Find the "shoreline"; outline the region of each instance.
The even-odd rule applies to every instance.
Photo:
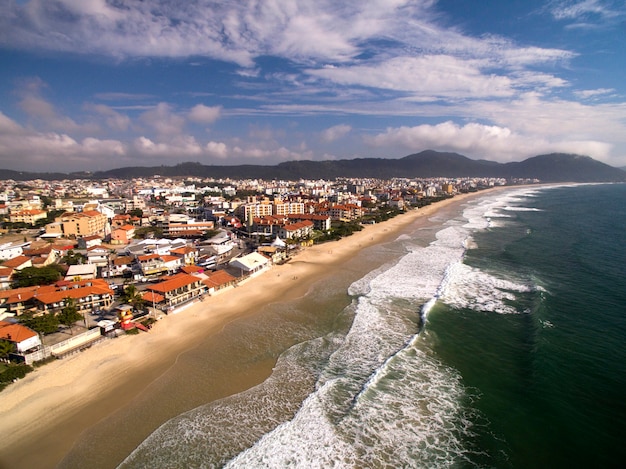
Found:
[[[176,365],[179,356],[219,332],[231,322],[255,314],[255,306],[288,301],[304,296],[312,285],[366,247],[385,242],[393,238],[403,229],[421,219],[425,220],[444,208],[459,205],[469,199],[513,186],[504,186],[475,193],[459,195],[400,215],[380,224],[367,226],[361,231],[340,240],[305,248],[286,264],[274,266],[262,274],[243,283],[236,289],[229,289],[161,320],[147,333],[105,341],[79,354],[45,365],[3,391],[0,395],[0,432],[3,436],[0,446],[0,467],[54,467],[61,462],[81,436],[100,421],[119,411],[143,393],[161,376]],[[271,374],[273,363],[258,364],[252,375],[238,376],[235,382],[224,383],[221,397],[238,393],[263,381]],[[138,441],[119,442],[129,454],[145,436],[133,435]]]

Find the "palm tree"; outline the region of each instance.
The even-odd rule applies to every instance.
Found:
[[[145,301],[140,293],[134,284],[129,284],[125,289],[122,295],[123,301],[133,306],[133,308],[137,310],[142,308]]]

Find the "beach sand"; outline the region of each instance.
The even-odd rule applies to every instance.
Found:
[[[151,415],[133,415],[133,421],[125,421],[123,410],[136,399],[148,399],[158,378],[177,364],[177,357],[220,332],[229,322],[255,313],[260,305],[292,300],[303,296],[314,282],[328,275],[365,247],[393,239],[406,227],[427,221],[430,216],[446,207],[456,206],[476,194],[464,194],[417,210],[413,210],[380,224],[370,225],[349,237],[304,249],[290,262],[271,269],[233,288],[194,304],[178,313],[163,317],[150,332],[104,341],[81,353],[43,366],[0,393],[0,468],[38,468],[57,467],[77,443],[97,446],[104,441],[88,441],[99,436],[89,434],[90,428],[112,415],[117,416],[111,424],[119,428],[119,441],[107,442],[110,454],[99,455],[106,463],[69,458],[63,461],[62,467],[114,467],[166,419],[206,402],[206,395],[198,403],[191,397],[185,402],[160,410],[154,422],[150,421]],[[263,381],[271,374],[274,361],[270,359],[254,363],[244,370],[216,369],[220,376],[212,377],[217,383],[210,397],[216,399],[241,392]],[[172,396],[173,404],[178,396]]]

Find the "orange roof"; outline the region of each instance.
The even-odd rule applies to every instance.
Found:
[[[25,326],[18,324],[11,324],[4,322],[0,324],[0,339],[7,340],[14,343],[19,343],[37,335],[37,333]]]
[[[0,267],[0,277],[8,277],[13,273],[14,269],[10,267]]]
[[[190,285],[200,281],[197,277],[184,273],[180,273],[170,277],[168,279],[154,285],[147,287],[147,289],[152,291],[163,292],[163,293],[175,290],[184,286]]]
[[[142,299],[149,302],[157,303],[161,302],[165,300],[164,296],[157,293],[151,291],[147,291],[142,293]]]
[[[66,290],[58,290],[53,292],[35,295],[37,300],[45,304],[57,303],[62,301],[67,298],[79,299],[94,295],[113,295],[113,292],[108,285],[105,287],[98,285],[94,286],[88,286],[76,288],[69,288]]]
[[[217,287],[236,281],[236,277],[233,276],[227,272],[223,270],[219,270],[209,274],[207,279],[203,283],[209,287]]]
[[[167,255],[163,255],[161,256],[160,256],[163,262],[169,262],[173,261],[180,260],[180,258],[176,256]]]
[[[184,266],[180,269],[184,272],[189,274],[202,272],[205,270],[201,267],[197,266],[193,265],[194,266],[189,265],[191,266]]]
[[[173,248],[170,252],[172,253],[181,254],[185,255],[184,254],[192,253],[197,251],[196,249],[188,246],[185,246],[185,247],[174,249]]]
[[[141,255],[137,257],[138,261],[141,262],[149,261],[150,260],[159,258],[162,257],[158,255],[153,253],[154,254]]]
[[[27,256],[21,255],[8,260],[2,263],[2,266],[7,267],[17,268],[30,261],[31,261],[31,258]]]

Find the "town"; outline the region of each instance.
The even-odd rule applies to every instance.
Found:
[[[0,248],[0,387],[22,377],[36,366],[83,351],[97,343],[126,334],[146,332],[164,315],[177,313],[189,305],[224,292],[278,264],[288,262],[301,249],[314,244],[335,240],[362,229],[363,225],[379,223],[403,212],[460,194],[506,184],[536,182],[481,178],[445,179],[347,179],[307,181],[215,180],[190,177],[175,179],[156,177],[148,179],[123,180],[5,181],[0,182],[0,215],[2,222]]]

